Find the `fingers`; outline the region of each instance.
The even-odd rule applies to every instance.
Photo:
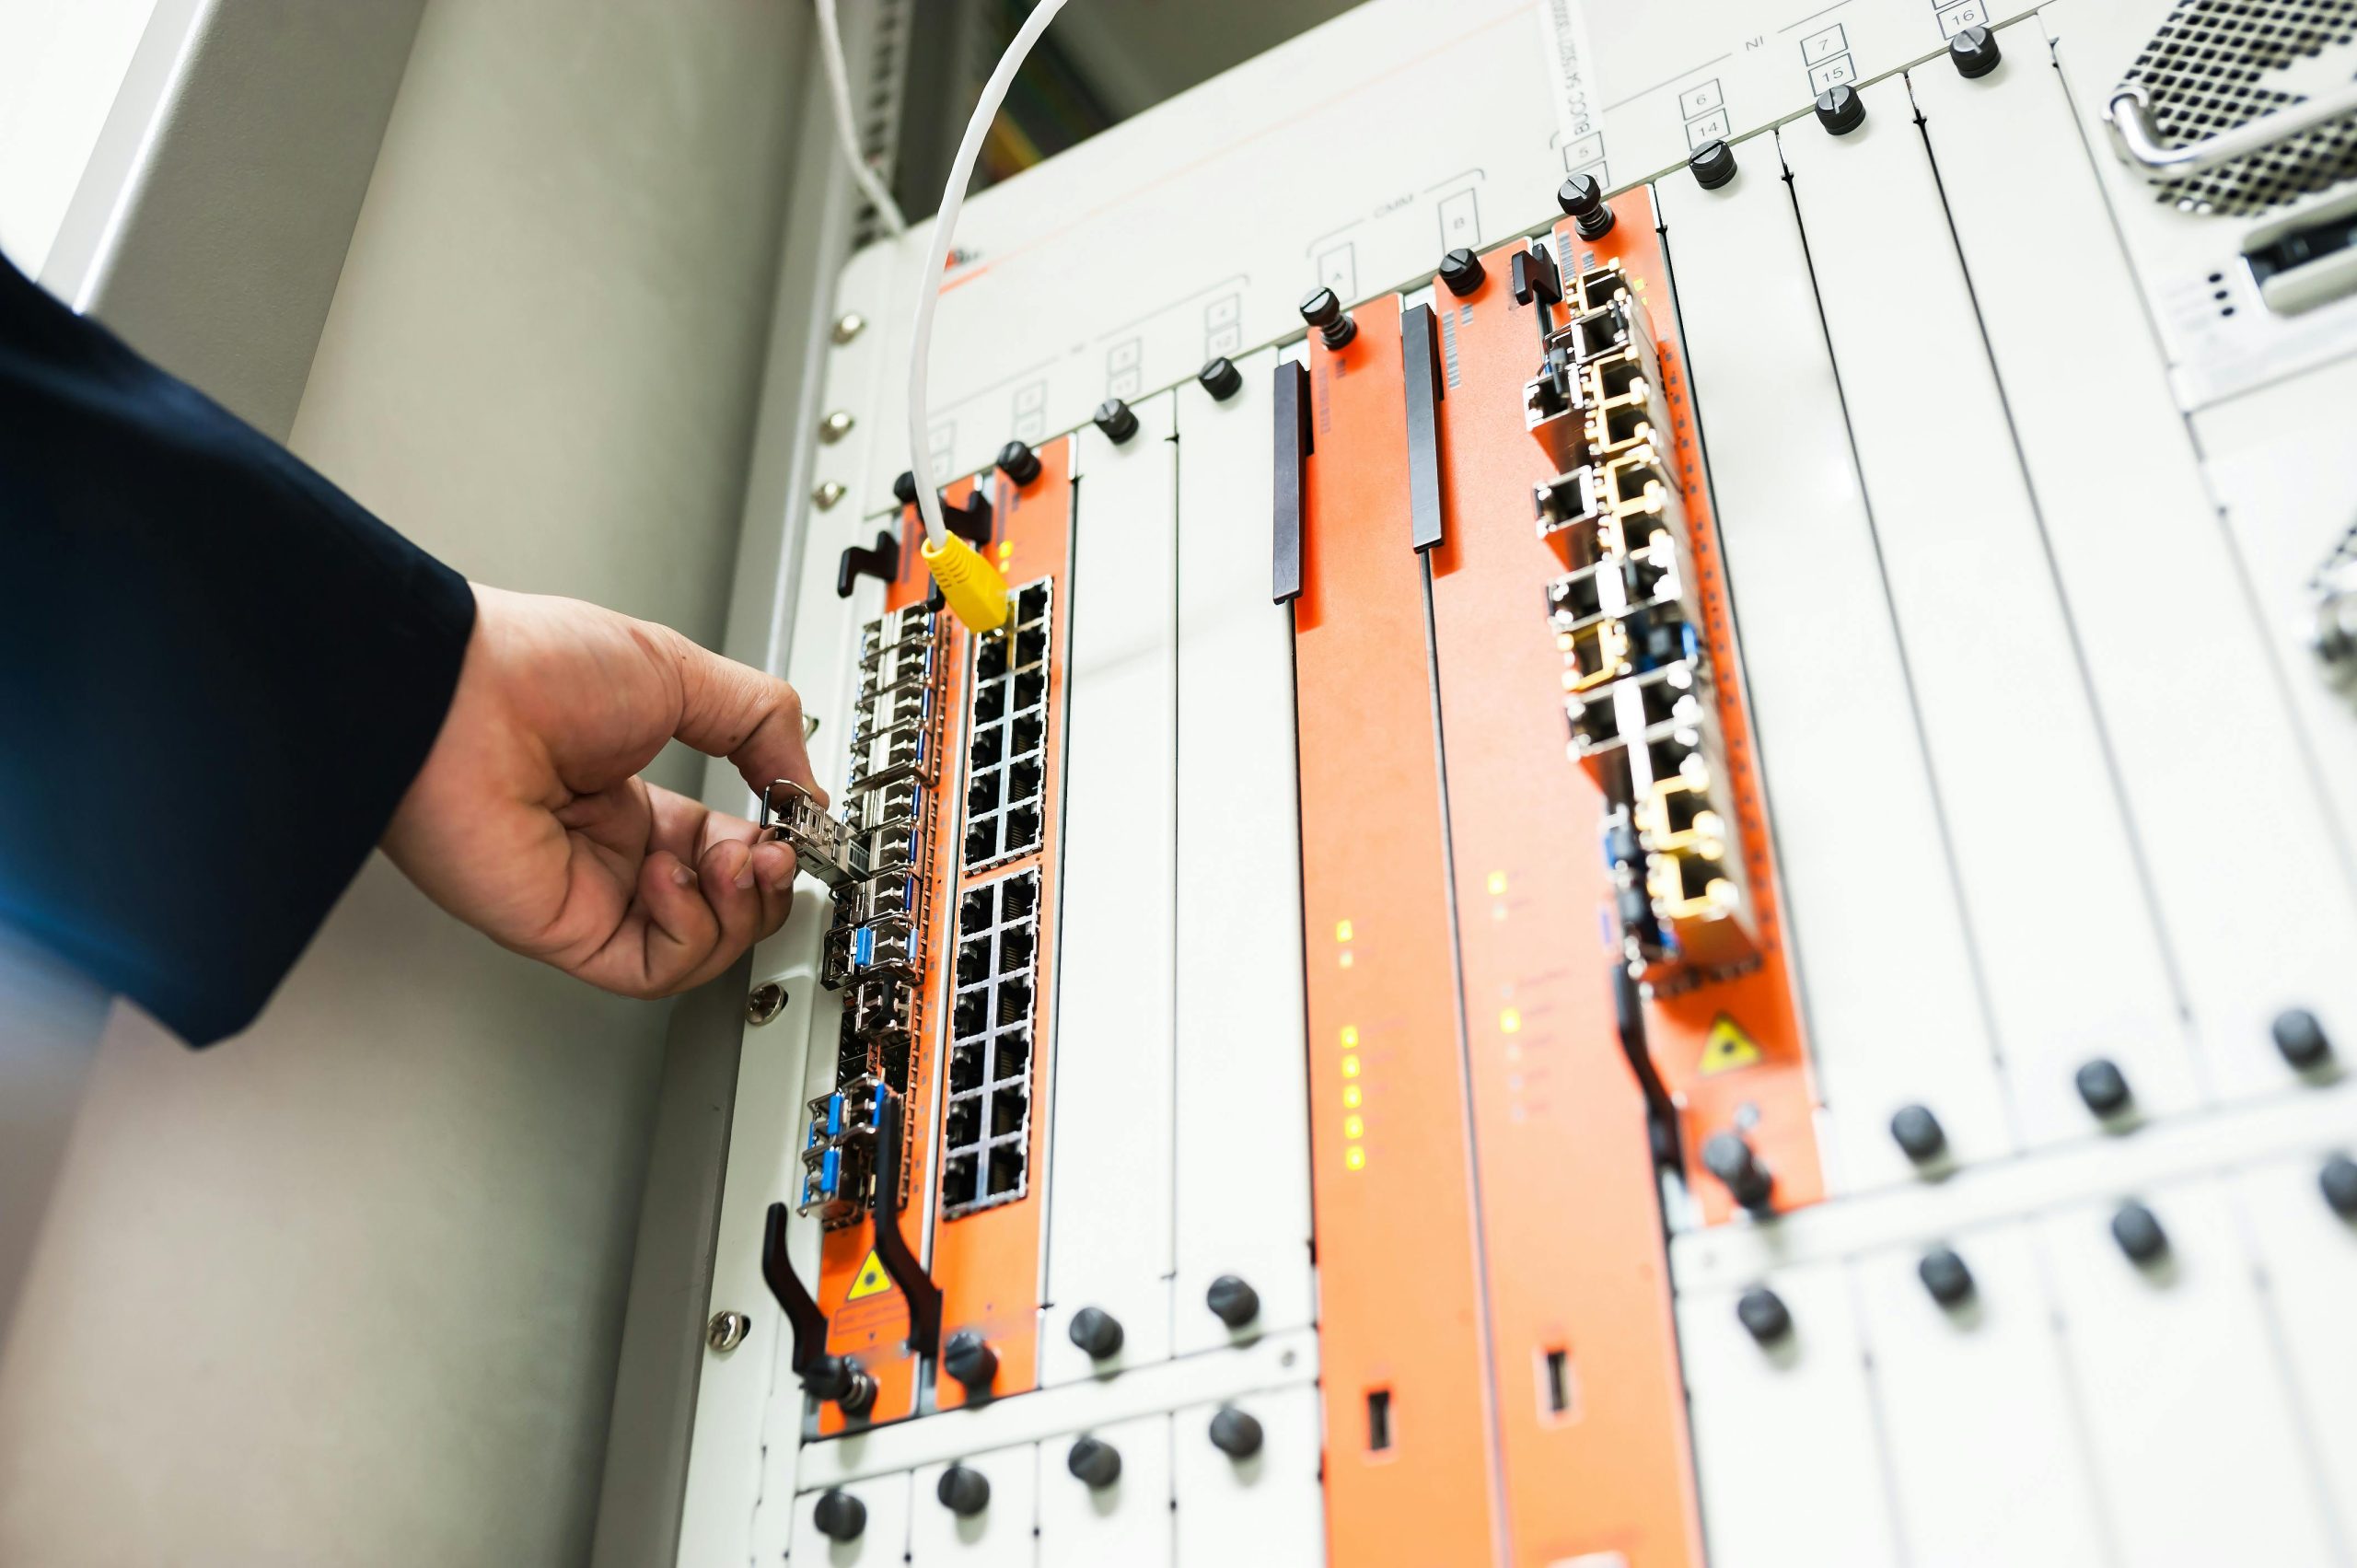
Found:
[[[791,779],[825,801],[828,796],[818,785],[807,753],[801,702],[794,689],[784,681],[716,655],[673,633],[669,650],[679,668],[683,702],[675,738],[708,755],[728,757],[756,794],[778,778]]]

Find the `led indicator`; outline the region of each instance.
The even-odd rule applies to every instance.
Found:
[[[1344,1156],[1344,1162],[1347,1168],[1353,1171],[1363,1169],[1365,1164],[1365,1152],[1362,1146],[1356,1144],[1347,1145]]]
[[[1360,1074],[1361,1063],[1358,1056],[1354,1054],[1346,1054],[1341,1061],[1341,1072],[1344,1078],[1349,1079],[1356,1078]]]
[[[1353,940],[1353,923],[1348,918],[1338,922],[1336,927],[1336,939],[1338,943],[1347,943]]]
[[[1356,1048],[1360,1042],[1359,1030],[1353,1026],[1344,1026],[1340,1032],[1340,1041],[1344,1048]]]
[[[1362,1104],[1363,1092],[1359,1086],[1353,1084],[1344,1085],[1342,1091],[1342,1104],[1349,1109],[1356,1109]]]
[[[1487,891],[1492,897],[1502,896],[1507,889],[1507,875],[1502,871],[1492,871],[1487,877]]]
[[[1509,1007],[1502,1010],[1499,1019],[1499,1026],[1502,1032],[1510,1035],[1518,1032],[1522,1022],[1518,1009]]]
[[[1345,1117],[1343,1125],[1346,1138],[1353,1140],[1361,1138],[1364,1134],[1364,1121],[1360,1116],[1353,1114]]]

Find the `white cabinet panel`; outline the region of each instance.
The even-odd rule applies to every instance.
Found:
[[[1109,1486],[1094,1489],[1070,1474],[1062,1459],[1071,1440],[1053,1440],[1042,1446],[1039,1500],[1039,1568],[1169,1568],[1173,1548],[1171,1493],[1171,1416],[1159,1414],[1093,1429],[1091,1434],[1114,1447],[1122,1459],[1120,1476]]]
[[[2357,1303],[2357,1225],[2340,1217],[2324,1201],[2317,1179],[2327,1154],[2321,1150],[2243,1171],[2231,1180],[2241,1221],[2258,1253],[2272,1318],[2281,1329],[2295,1400],[2301,1406],[2316,1471],[2324,1478],[2343,1543],[2357,1526],[2357,1333],[2351,1332],[2351,1309]]]
[[[1175,848],[1177,833],[1177,527],[1172,396],[1141,401],[1136,435],[1118,446],[1092,426],[1074,436],[1078,482],[1071,607],[1052,1133],[1049,1149],[1047,1284],[1039,1351],[1040,1384],[1047,1387],[1169,1355],[1171,1311]],[[1068,1337],[1071,1315],[1093,1306],[1121,1323],[1123,1348],[1105,1363],[1095,1362]]]
[[[1936,807],[1797,222],[1770,138],[1743,144],[1744,167],[1728,186],[1710,192],[1682,171],[1657,186],[1780,860],[1787,944],[1796,961],[1840,1186],[1854,1190],[1910,1177],[1913,1170],[1887,1131],[1892,1112],[1912,1102],[1933,1107],[1959,1162],[1991,1157],[2011,1148]]]
[[[1793,1325],[1786,1338],[1763,1347],[1737,1321],[1736,1293],[1710,1291],[1680,1299],[1678,1317],[1706,1536],[1713,1568],[1812,1568],[1899,1562],[1884,1481],[1866,1370],[1847,1279],[1837,1263],[1782,1271],[1767,1282],[1787,1307]]]
[[[2245,587],[2245,571],[2209,494],[2071,107],[2035,25],[2004,30],[2005,64],[1980,82],[1937,68],[1914,73],[1913,87],[2100,709],[2189,1005],[2210,1090],[2235,1096],[2283,1087],[2293,1076],[2269,1040],[2273,1013],[2294,1004],[2351,1021],[2357,910],[2276,671]],[[2057,894],[2074,925],[2109,915]],[[2068,258],[2067,273],[2036,262],[2043,253]]]
[[[1955,866],[1991,1006],[2017,1130],[2030,1144],[2088,1135],[2096,1126],[2073,1084],[2079,1064],[2101,1055],[2121,1065],[2146,1112],[2182,1111],[2199,1098],[2188,1042],[2056,585],[1928,156],[1902,79],[1864,87],[1865,124],[1838,138],[1806,119],[1781,134],[1844,397],[1865,494],[1954,851]],[[2075,918],[2054,900],[2067,890],[2071,909],[2102,910],[2098,918]],[[2057,941],[2068,942],[2070,962],[2055,962]]]
[[[887,1568],[904,1562],[911,1538],[911,1478],[905,1472],[842,1485],[839,1490],[857,1499],[865,1510],[865,1527],[853,1539],[838,1541],[819,1531],[814,1514],[825,1491],[809,1492],[795,1498],[792,1542],[786,1559],[796,1568]]]
[[[2219,1190],[2207,1181],[2142,1193],[2171,1243],[2165,1259],[2141,1266],[2127,1259],[2109,1232],[2113,1203],[2078,1205],[2055,1212],[2038,1223],[2038,1238],[2057,1289],[2066,1346],[2123,1562],[2130,1563],[2321,1563],[2331,1561],[2294,1412],[2287,1398],[2255,1291],[2251,1262]]]
[[[938,1486],[948,1463],[929,1464],[915,1470],[908,1538],[908,1561],[916,1568],[955,1565],[958,1568],[1030,1568],[1037,1561],[1036,1504],[1037,1470],[1042,1450],[1028,1445],[971,1456],[957,1461],[984,1476],[991,1490],[986,1506],[972,1516],[958,1516],[938,1500]]]
[[[1272,352],[1240,361],[1241,389],[1223,403],[1191,383],[1179,389],[1178,792],[1175,1353],[1185,1354],[1228,1343],[1232,1334],[1203,1305],[1208,1284],[1223,1273],[1252,1284],[1262,1304],[1253,1332],[1300,1327],[1314,1318],[1308,1245],[1311,1228],[1291,612],[1271,602]]]
[[[2109,1560],[2084,1445],[2073,1411],[2047,1288],[2026,1233],[2011,1224],[1949,1238],[1975,1278],[1974,1295],[1952,1308],[1934,1301],[1917,1272],[1925,1247],[1871,1253],[1852,1264],[1905,1541],[1911,1568],[2079,1567]]]
[[[1321,1428],[1318,1389],[1301,1387],[1232,1400],[1262,1425],[1263,1444],[1258,1454],[1238,1460],[1213,1446],[1207,1433],[1217,1406],[1197,1406],[1176,1411],[1171,1433],[1178,1563],[1183,1568],[1240,1568],[1243,1564],[1308,1565],[1325,1562],[1321,1479]]]

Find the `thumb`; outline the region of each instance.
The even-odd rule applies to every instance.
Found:
[[[682,707],[673,731],[677,739],[708,755],[729,759],[757,795],[776,779],[792,779],[825,803],[829,796],[817,784],[807,749],[802,704],[794,688],[781,679],[711,652],[673,631],[667,645],[677,666]]]

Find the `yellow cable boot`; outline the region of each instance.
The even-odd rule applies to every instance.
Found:
[[[929,540],[921,547],[921,555],[940,588],[948,606],[961,624],[976,633],[997,631],[1008,620],[1008,589],[1000,573],[964,539],[952,534],[937,551]]]

